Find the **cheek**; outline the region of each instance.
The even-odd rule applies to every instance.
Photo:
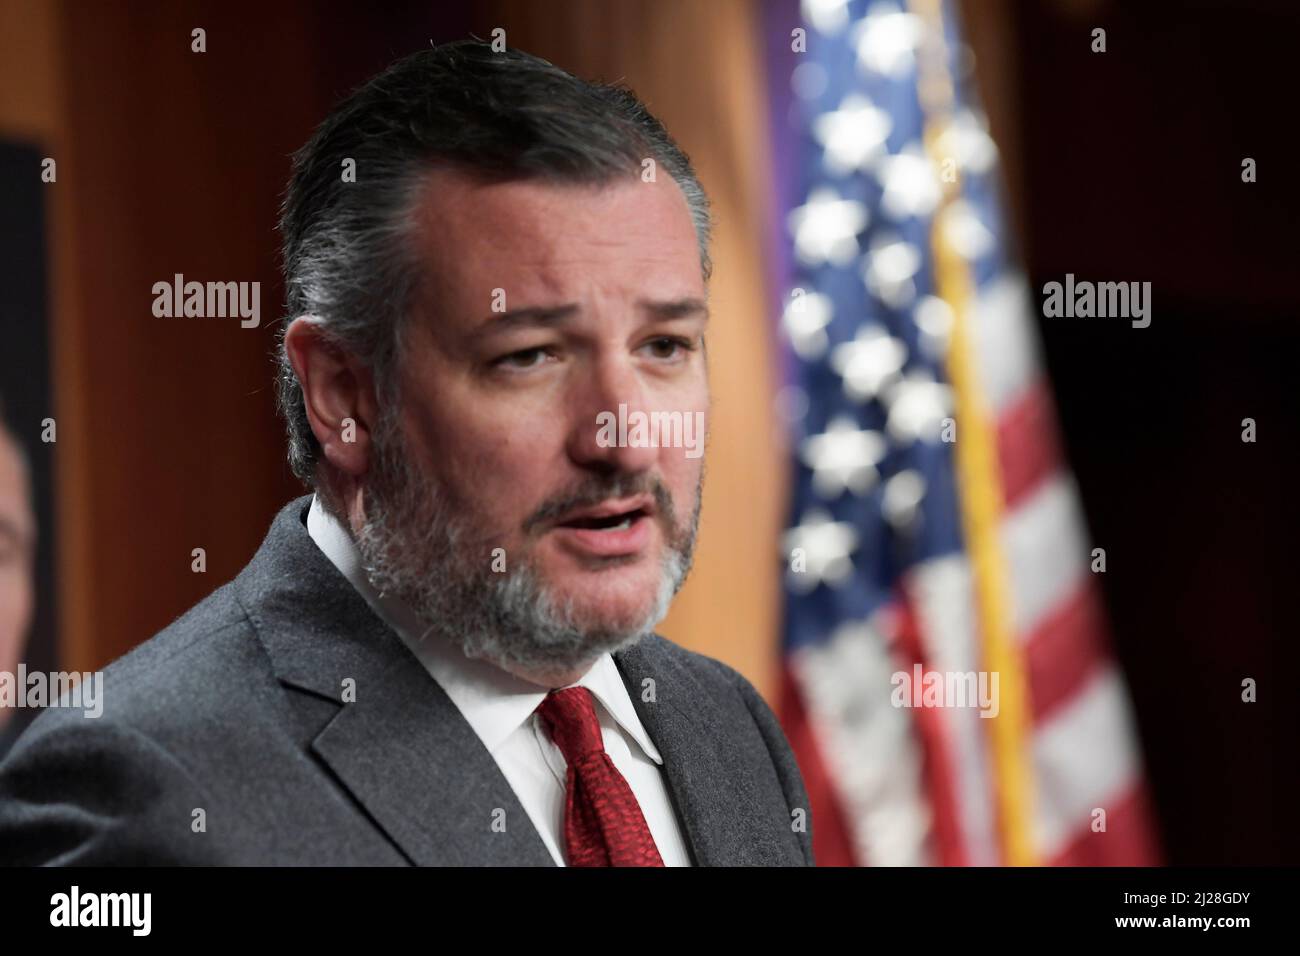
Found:
[[[548,487],[545,464],[552,459],[551,452],[556,446],[559,424],[557,415],[540,416],[514,413],[504,409],[486,409],[481,406],[463,415],[449,414],[445,405],[437,415],[420,416],[414,427],[420,466],[480,514],[508,515],[534,506],[536,495]]]
[[[665,449],[659,463],[660,471],[664,482],[672,495],[679,517],[683,520],[689,516],[690,509],[694,507],[694,495],[702,474],[703,457],[691,458],[686,456],[686,450],[681,448]]]

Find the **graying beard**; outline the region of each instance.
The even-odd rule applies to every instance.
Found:
[[[468,524],[443,498],[424,486],[421,477],[389,436],[376,435],[376,465],[365,497],[366,519],[356,541],[372,585],[381,593],[394,595],[408,605],[428,631],[460,648],[467,656],[530,670],[570,670],[633,644],[648,634],[663,618],[690,569],[699,517],[699,490],[689,532],[680,550],[666,546],[656,602],[641,619],[624,628],[585,628],[575,618],[572,600],[557,601],[538,580],[533,567],[508,561],[505,573],[488,568],[491,550],[486,541],[473,542]]]

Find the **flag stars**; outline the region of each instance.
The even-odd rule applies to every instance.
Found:
[[[805,512],[800,524],[785,533],[783,541],[788,555],[793,555],[797,548],[803,554],[802,571],[791,570],[788,576],[791,588],[802,593],[811,592],[820,582],[835,587],[848,580],[854,570],[850,555],[857,547],[859,535],[853,525],[836,521],[825,509],[813,508]]]
[[[940,213],[938,226],[945,240],[958,255],[972,262],[996,248],[996,239],[980,218],[974,206],[964,198],[952,202]]]
[[[791,211],[788,224],[794,237],[796,255],[806,264],[812,266],[827,263],[842,266],[849,264],[859,252],[857,236],[867,225],[870,219],[866,204],[858,201],[842,199],[833,188],[822,186],[812,192],[807,203]]]
[[[990,171],[996,163],[998,154],[997,147],[987,130],[984,120],[973,111],[966,109],[960,112],[944,129],[936,141],[936,150],[939,155],[953,158],[961,169],[967,173],[984,174]]]
[[[861,403],[873,399],[887,386],[896,380],[907,359],[907,349],[903,342],[889,335],[883,328],[873,325],[861,326],[854,339],[836,347],[831,354],[831,366],[843,379],[845,392],[853,400]]]
[[[889,308],[901,309],[907,306],[915,299],[916,289],[914,278],[922,264],[922,253],[916,246],[901,239],[881,237],[874,241],[863,262],[862,277],[868,290]]]
[[[848,0],[802,0],[802,17],[822,34],[832,35],[838,33],[847,25],[849,19]]]
[[[842,175],[872,167],[874,163],[885,155],[887,139],[892,129],[892,122],[888,114],[877,108],[868,99],[856,94],[851,94],[845,98],[838,109],[818,116],[812,123],[812,133],[824,149],[827,169],[834,174]]]
[[[925,35],[924,21],[918,16],[902,12],[891,4],[877,3],[854,28],[852,39],[860,68],[897,80],[907,78],[915,68],[915,54]]]
[[[805,439],[801,447],[801,458],[813,471],[813,487],[825,499],[834,499],[848,489],[860,497],[870,491],[879,481],[878,465],[888,451],[888,443],[879,432],[859,429],[849,416],[839,415],[829,423],[825,432]]]
[[[914,320],[920,332],[919,344],[922,351],[932,360],[941,361],[945,358],[948,351],[955,318],[953,310],[944,299],[932,295],[925,295],[918,300],[913,313]]]
[[[912,469],[903,469],[887,480],[882,491],[882,512],[887,522],[897,530],[906,532],[916,529],[921,515],[920,507],[926,491],[926,483],[924,477],[919,471]]]
[[[937,440],[941,431],[943,420],[951,415],[952,400],[951,387],[934,380],[928,372],[914,370],[886,390],[885,398],[888,409],[887,430],[898,442],[913,442],[921,440]]]
[[[833,315],[832,301],[828,296],[817,292],[804,292],[790,297],[783,312],[782,325],[793,348],[800,357],[806,360],[818,359],[824,354],[828,346],[828,336],[825,330]]]
[[[919,143],[912,143],[896,154],[884,158],[878,163],[877,176],[883,191],[881,207],[888,216],[897,220],[931,215],[942,197],[942,185],[936,168]]]

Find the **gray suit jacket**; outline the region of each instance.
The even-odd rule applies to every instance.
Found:
[[[29,727],[0,766],[0,862],[27,864],[553,865],[553,860],[492,757],[440,686],[311,541],[303,521],[310,497],[302,497],[280,511],[255,557],[243,571],[157,635],[104,670],[104,716],[92,720],[76,709],[47,708]],[[807,794],[792,752],[773,714],[747,680],[725,665],[653,635],[614,656],[640,718],[664,759],[664,773],[695,862],[700,865],[813,865]],[[643,679],[654,679],[655,702],[642,701]],[[342,702],[345,678],[355,681],[355,702]]]

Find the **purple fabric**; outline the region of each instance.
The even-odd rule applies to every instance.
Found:
[[[791,50],[791,31],[802,24],[799,0],[763,0],[761,21],[766,69],[767,135],[772,174],[769,190],[771,216],[765,238],[769,313],[782,385],[793,381],[796,366],[779,324],[785,298],[793,278],[792,247],[785,226],[789,212],[796,202],[798,153],[800,130],[792,111],[797,108],[789,80],[800,56]]]

